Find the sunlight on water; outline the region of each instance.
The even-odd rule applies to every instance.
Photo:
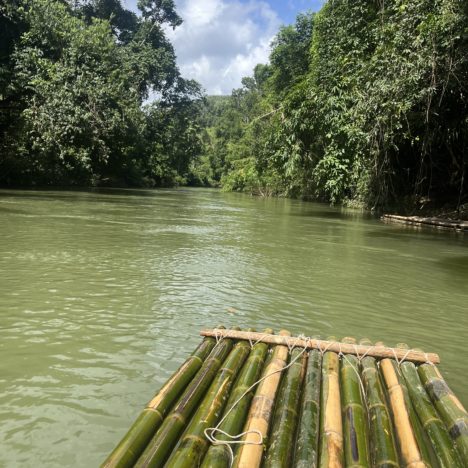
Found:
[[[198,343],[200,329],[221,324],[261,329],[269,326],[284,327],[295,333],[364,337],[392,344],[402,342],[441,354],[443,373],[464,404],[468,404],[466,339],[468,332],[468,237],[458,234],[426,230],[420,231],[387,224],[352,211],[298,201],[254,198],[210,190],[110,190],[91,192],[0,191],[0,327],[0,466],[97,466],[126,431],[140,409]]]

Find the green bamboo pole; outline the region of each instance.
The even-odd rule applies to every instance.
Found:
[[[204,363],[202,367],[183,393],[172,411],[166,418],[138,460],[135,466],[139,468],[154,467],[161,467],[169,455],[186,425],[195,408],[207,390],[221,365],[232,348],[233,344],[232,339],[223,339],[217,344],[208,358]]]
[[[339,355],[334,352],[328,351],[324,353],[322,364],[322,387],[321,392],[322,410],[320,416],[320,431],[321,435],[320,444],[320,451],[319,468],[325,468],[333,467],[340,468],[343,466],[343,437],[339,377]],[[334,341],[334,337],[329,337],[328,341]]]
[[[448,386],[436,366],[428,364],[422,364],[418,369],[420,379],[447,428],[452,439],[456,445],[459,454],[463,463],[468,467],[468,415],[464,407]]]
[[[291,353],[290,360],[293,362],[282,379],[278,393],[272,427],[269,438],[270,442],[263,467],[268,468],[290,468],[292,460],[292,449],[294,446],[294,438],[296,430],[298,417],[298,410],[300,405],[302,384],[305,372],[305,368],[307,360],[307,355],[304,348],[294,348]]]
[[[385,394],[379,376],[375,358],[371,357],[364,357],[361,361],[362,370],[361,374],[366,393],[369,422],[371,465],[377,468],[384,468],[399,467],[398,454],[396,449],[390,413],[387,407]],[[372,345],[368,340],[361,340],[361,344]]]
[[[268,344],[260,342],[253,346],[252,350],[234,386],[225,409],[219,429],[233,436],[237,435],[241,432],[248,414],[250,404],[255,392],[255,388],[248,390],[259,378],[267,356],[268,350]],[[212,445],[209,449],[203,461],[202,468],[229,468],[231,461],[231,457],[229,449],[226,445],[221,444],[219,445]],[[213,435],[220,441],[227,441],[232,440],[220,432]],[[268,329],[264,333],[272,334],[274,330]],[[235,408],[231,411],[235,403]]]
[[[210,353],[215,345],[215,338],[210,338],[202,341],[202,342],[193,353],[171,377],[164,385],[138,417],[127,433],[109,456],[100,467],[105,468],[122,468],[131,467],[136,461],[161,424],[168,411],[176,399],[198,371],[201,367],[204,361]]]
[[[197,410],[183,434],[177,448],[170,457],[165,466],[168,468],[189,468],[195,466],[200,466],[202,460],[209,446],[209,441],[206,437],[204,431],[208,428],[214,426],[219,419],[229,395],[230,390],[235,378],[245,361],[250,352],[250,346],[248,342],[244,341],[240,341],[234,347],[226,359],[210,387],[206,396]]]
[[[397,362],[393,360],[393,366],[397,372],[397,376],[402,387],[406,403],[409,410],[409,414],[414,433],[420,450],[423,461],[427,467],[437,467],[438,463],[431,442],[422,425],[410,396],[405,379],[404,379],[401,368],[401,363],[399,368]],[[410,349],[406,343],[398,343],[397,346],[402,349]]]
[[[318,458],[319,425],[320,411],[320,395],[321,367],[322,357],[319,350],[313,350],[309,353],[303,392],[303,396],[301,404],[301,413],[296,445],[294,466],[297,468],[308,468],[317,466]]]
[[[445,426],[439,417],[432,403],[421,382],[415,365],[410,362],[403,362],[400,367],[405,380],[408,391],[415,410],[429,438],[441,468],[461,468],[462,466],[460,459],[448,432]]]
[[[239,446],[234,463],[235,468],[256,468],[260,466],[264,449],[265,442],[269,427],[274,404],[283,370],[287,363],[289,355],[289,351],[287,345],[276,345],[273,349],[272,355],[268,365],[264,367],[262,374],[262,381],[258,386],[250,408],[248,417],[244,429],[247,433],[242,440],[244,443]],[[290,334],[287,330],[281,330],[278,335],[289,338]],[[258,444],[260,433],[262,440],[262,445]]]
[[[387,390],[397,437],[402,458],[402,466],[416,468],[425,468],[425,464],[422,457],[413,428],[409,413],[410,409],[408,407],[403,388],[400,382],[394,361],[390,359],[383,359],[379,364],[380,371]]]
[[[369,468],[369,463],[368,429],[367,424],[367,413],[363,397],[359,372],[359,361],[357,357],[353,355],[344,355],[341,360],[340,370],[341,392],[345,463],[348,468]],[[344,338],[342,342],[353,344],[356,342],[353,338]]]
[[[407,388],[396,361],[389,359],[385,359],[380,362],[380,368],[388,390],[398,441],[403,461],[403,466],[409,468],[424,468],[437,466],[437,462],[429,441],[423,429],[410,399]]]

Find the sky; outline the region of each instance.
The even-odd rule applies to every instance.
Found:
[[[175,48],[178,64],[183,77],[198,80],[208,94],[230,94],[232,89],[240,86],[242,77],[251,75],[254,67],[258,63],[267,63],[271,41],[281,25],[293,23],[297,14],[308,10],[317,11],[325,1],[322,0],[175,0],[177,11],[184,21],[176,30],[168,29],[167,34]],[[128,8],[136,11],[137,0],[122,0],[123,4]]]

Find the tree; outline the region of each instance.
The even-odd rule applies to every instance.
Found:
[[[3,10],[1,20],[5,26],[0,80],[3,108],[0,121],[2,132],[0,143],[0,184],[117,184],[148,185],[172,183],[186,176],[190,159],[195,157],[197,145],[195,118],[196,103],[201,94],[198,84],[183,79],[177,69],[174,50],[164,33],[164,23],[174,27],[180,23],[172,1],[141,1],[142,18],[123,8],[119,0],[64,1],[58,0],[17,0],[16,4]],[[142,105],[152,95],[158,95],[157,102],[148,108]]]
[[[459,0],[394,0],[383,2],[334,0],[326,2],[319,14],[300,15],[294,25],[282,27],[273,41],[269,64],[255,69],[254,76],[243,80],[243,88],[233,91],[232,104],[243,118],[240,134],[232,135],[225,143],[227,149],[236,148],[226,159],[227,172],[223,178],[228,188],[251,190],[242,180],[242,174],[270,189],[258,192],[310,197],[335,203],[345,201],[381,208],[400,203],[417,208],[422,200],[450,201],[459,205],[467,200],[468,184],[466,174],[468,151],[468,58],[467,49],[468,27],[467,4]]]

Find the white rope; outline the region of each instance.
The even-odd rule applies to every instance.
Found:
[[[269,335],[268,333],[266,333],[262,334],[253,344],[252,347],[259,343],[263,341],[263,340],[266,336],[270,336]]]
[[[263,436],[259,430],[255,430],[245,431],[241,433],[236,435],[232,435],[222,430],[218,427],[213,428],[209,428],[205,429],[204,433],[207,439],[214,445],[224,445],[227,447],[230,458],[230,467],[232,467],[234,460],[234,453],[231,445],[239,444],[244,445],[261,445],[263,442]],[[238,440],[250,433],[256,433],[259,437],[258,442],[249,442],[245,440]],[[232,440],[227,441],[216,439],[213,434],[215,433],[219,433],[231,439]]]
[[[276,373],[280,373],[286,370],[294,364],[307,350],[307,343],[298,355],[285,366],[262,377],[245,390],[224,415],[215,427],[210,427],[205,429],[204,434],[207,439],[215,445],[225,445],[228,449],[230,457],[230,467],[232,467],[234,460],[234,454],[231,445],[237,444],[246,445],[263,445],[263,436],[259,430],[252,430],[246,431],[240,434],[234,435],[229,434],[219,428],[226,418],[246,395],[259,384]],[[251,433],[259,434],[259,440],[256,442],[248,442],[245,440],[237,440]],[[217,432],[231,439],[232,440],[221,440],[216,438],[213,434]],[[282,339],[290,352],[294,345],[290,349],[287,337]]]
[[[251,350],[253,348],[252,339],[250,338],[250,334],[248,338],[248,339],[250,346]]]
[[[360,357],[357,346],[356,344],[352,345],[354,346],[355,353],[357,357],[359,362],[360,362],[361,358],[360,360]]]
[[[329,341],[327,347],[326,345],[325,349],[322,349],[322,345],[323,341],[321,340],[316,340],[317,342],[317,346],[320,352],[322,357],[334,343],[335,342]]]
[[[395,348],[391,348],[394,356],[397,363],[398,367],[405,361],[409,354],[413,351],[412,349],[408,349],[406,353],[405,354],[402,359],[398,359],[397,355],[396,354]]]
[[[221,330],[216,329],[214,330],[215,334],[216,346],[221,342],[224,337],[224,335],[219,331]]]
[[[264,333],[254,342],[253,343],[251,336],[250,338],[250,334],[247,338],[249,342],[251,349],[257,344],[260,342],[262,342],[264,338],[270,335],[269,333]]]
[[[400,361],[400,365],[404,362],[412,350],[413,349],[408,349],[408,350]]]
[[[370,346],[365,352],[364,354],[359,357],[359,361],[362,362],[362,360],[376,347],[374,346]]]
[[[431,364],[429,365],[435,366],[434,362],[430,361],[427,353],[425,351],[424,355],[426,360],[426,364]]]

